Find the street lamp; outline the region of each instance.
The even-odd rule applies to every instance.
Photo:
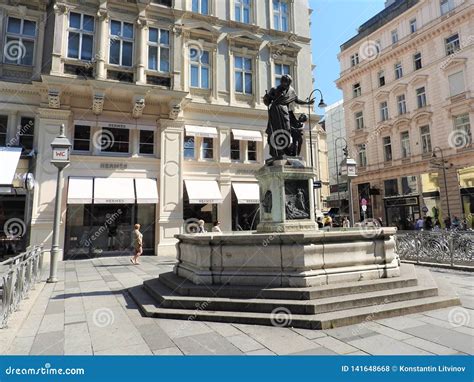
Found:
[[[348,204],[351,224],[354,224],[354,213],[352,203],[353,197],[352,199],[352,194],[351,179],[357,177],[356,168],[357,162],[346,154],[347,151],[345,151],[346,158],[341,162],[341,174],[345,178],[347,178],[348,189],[349,193],[348,200]]]
[[[49,283],[53,283],[57,282],[57,268],[60,250],[59,247],[59,237],[61,213],[61,203],[63,176],[63,171],[70,163],[70,150],[72,145],[65,135],[65,127],[63,123],[60,128],[60,134],[51,142],[52,154],[51,164],[58,168],[56,192],[54,217],[54,221],[51,252],[50,275],[47,281]]]
[[[317,91],[320,95],[321,96],[318,105],[319,108],[323,108],[327,107],[323,99],[323,95],[320,89],[314,89],[310,94],[307,99],[308,107],[308,120],[309,130],[310,152],[310,158],[311,168],[314,169],[313,149],[312,140],[311,116],[311,110],[312,104],[315,100],[315,98],[313,98],[313,94]],[[314,189],[312,190],[313,196],[313,201],[314,207],[316,210],[316,202],[315,198]],[[320,176],[321,175],[319,169],[318,170],[318,176]],[[318,163],[319,165],[319,161],[318,159]],[[318,139],[317,144],[319,141]]]
[[[340,188],[339,175],[339,167],[337,152],[337,144],[339,140],[343,140],[345,144],[344,152],[344,156],[347,157],[348,155],[347,146],[347,142],[345,138],[343,137],[337,137],[334,143],[336,168],[337,187],[339,188],[337,189],[338,195],[338,203],[340,210],[341,208]]]
[[[444,158],[444,154],[442,149],[438,146],[437,146],[433,148],[432,155],[433,158],[437,158],[436,151],[439,151],[441,156],[441,161],[442,165],[443,175],[445,190],[448,217],[450,218],[451,217],[450,210],[448,193],[446,175],[446,171],[445,164],[446,162]]]

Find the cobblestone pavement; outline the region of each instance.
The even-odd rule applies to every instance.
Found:
[[[450,283],[461,297],[463,307],[449,308],[401,317],[378,320],[357,325],[322,331],[234,324],[211,323],[148,318],[142,317],[126,290],[162,273],[171,270],[174,259],[148,257],[142,259],[142,266],[132,266],[127,258],[109,258],[66,262],[60,263],[59,275],[61,282],[45,285],[7,350],[1,349],[5,354],[36,355],[110,355],[117,354],[138,355],[227,354],[267,355],[280,354],[346,354],[355,355],[378,354],[474,354],[474,275],[459,271],[432,269],[433,275]]]

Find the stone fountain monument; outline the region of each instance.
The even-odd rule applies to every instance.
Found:
[[[163,274],[129,291],[145,315],[156,317],[256,324],[322,329],[352,324],[379,318],[388,317],[460,304],[459,299],[450,291],[438,287],[428,271],[415,269],[413,265],[400,263],[395,251],[394,228],[370,226],[347,230],[318,231],[314,216],[313,181],[317,175],[300,156],[304,115],[297,118],[292,111],[295,103],[302,104],[291,85],[291,77],[283,76],[281,85],[267,93],[264,98],[269,114],[267,134],[271,157],[256,175],[260,186],[260,207],[261,219],[256,232],[213,234],[197,234],[177,235],[177,261],[173,272]]]

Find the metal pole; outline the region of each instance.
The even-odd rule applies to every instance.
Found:
[[[354,215],[353,208],[352,203],[353,205],[352,198],[352,193],[351,182],[351,178],[349,177],[347,182],[348,184],[349,198],[348,203],[349,201],[349,210],[351,222],[350,222],[353,228],[355,223],[354,220]]]
[[[337,152],[337,141],[336,139],[334,146],[335,150],[336,173],[337,187],[338,201],[338,205],[341,210],[340,186],[339,175],[338,157]],[[339,215],[341,212],[342,211],[339,211]]]
[[[49,283],[55,283],[58,281],[57,276],[57,271],[59,256],[60,249],[59,248],[59,236],[60,228],[62,196],[62,178],[63,168],[58,168],[57,180],[55,205],[53,230],[51,254],[50,265],[50,275],[47,281]]]
[[[441,155],[443,170],[443,176],[444,180],[445,192],[447,206],[447,210],[449,218],[451,218],[450,208],[449,203],[448,190],[447,186],[446,173],[445,163],[443,150],[440,148],[439,148]]]
[[[310,162],[312,171],[314,171],[313,149],[312,136],[311,114],[311,105],[312,104],[308,103],[308,122],[309,130],[310,152]],[[315,192],[314,185],[314,181],[313,183],[313,189],[311,190],[313,202],[313,209],[315,218],[316,220],[316,211],[317,209]],[[308,99],[310,103],[312,93],[311,93]],[[317,175],[320,176],[320,174]]]

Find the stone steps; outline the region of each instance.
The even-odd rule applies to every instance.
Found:
[[[406,287],[384,290],[339,296],[307,300],[300,300],[253,298],[252,299],[209,297],[198,297],[180,296],[161,283],[158,278],[144,282],[144,289],[154,298],[161,308],[176,309],[195,309],[200,306],[207,310],[270,313],[276,309],[283,308],[294,314],[315,314],[367,306],[377,305],[386,302],[391,302],[415,299],[422,297],[430,297],[438,295],[436,285],[428,286],[422,286]]]
[[[320,287],[302,288],[283,288],[261,289],[256,287],[216,286],[208,290],[207,295],[198,295],[203,287],[196,286],[181,279],[182,285],[175,290],[169,288],[170,281],[176,281],[168,273],[165,277],[168,285],[164,285],[162,276],[158,279],[146,281],[143,285],[128,290],[145,316],[161,318],[281,326],[315,329],[325,329],[407,314],[442,308],[461,304],[459,300],[446,285],[437,285],[427,269],[416,269],[411,265],[403,265],[404,276],[392,280],[388,279],[372,280],[368,282],[333,284]],[[222,297],[219,293],[228,296],[236,295],[240,297]],[[243,293],[253,297],[243,298]],[[208,296],[214,292],[220,292],[213,296]],[[315,298],[301,298],[319,296]]]
[[[173,273],[164,273],[159,276],[159,280],[166,286],[178,295],[185,296],[213,297],[232,298],[254,298],[277,299],[304,300],[311,300],[319,298],[337,297],[357,293],[363,293],[418,285],[414,266],[411,264],[402,264],[402,277],[362,281],[303,288],[265,288],[250,286],[224,286],[220,285],[212,286],[206,286],[196,285],[187,280],[177,276]]]

